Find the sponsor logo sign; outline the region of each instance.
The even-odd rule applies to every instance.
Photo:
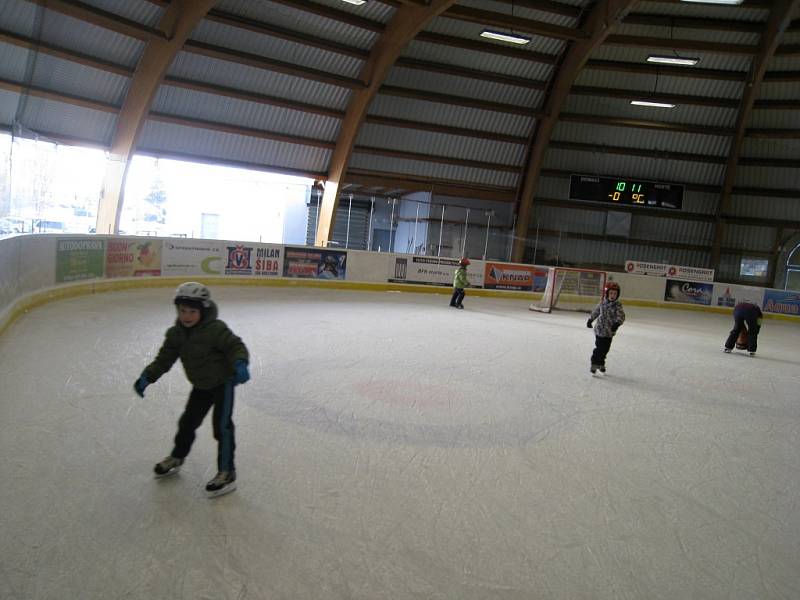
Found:
[[[713,282],[715,270],[684,266],[645,262],[629,260],[625,262],[625,272],[632,274],[636,274],[665,277],[688,280]]]
[[[792,315],[800,315],[800,292],[792,291],[765,289],[763,299],[763,311],[772,313]]]
[[[313,248],[285,248],[285,254],[283,266],[283,277],[342,280],[346,279],[346,266],[347,252],[343,251]]]
[[[100,239],[88,239],[73,238],[69,239],[58,239],[56,245],[56,282],[68,282],[103,277],[105,250],[105,241]]]
[[[664,299],[668,302],[673,302],[705,305],[710,306],[713,295],[713,284],[683,280],[667,279]]]

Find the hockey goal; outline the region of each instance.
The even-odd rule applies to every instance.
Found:
[[[540,300],[530,305],[530,310],[548,313],[554,310],[568,310],[584,312],[591,312],[598,303],[602,300],[603,292],[606,282],[606,272],[595,270],[558,267],[553,267],[548,270],[547,284]]]

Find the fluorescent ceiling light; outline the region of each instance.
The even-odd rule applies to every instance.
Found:
[[[652,63],[685,66],[694,66],[699,62],[698,58],[671,56],[651,55],[647,57],[647,62]]]
[[[511,33],[498,32],[486,29],[480,35],[481,37],[522,45],[530,43],[531,38],[526,37]]]
[[[667,108],[674,108],[675,106],[674,104],[657,102],[633,100],[629,102],[632,105],[652,107]]]
[[[742,4],[743,0],[681,0],[684,2],[696,3],[707,4],[734,5],[738,5]]]
[[[341,0],[344,2],[359,6],[365,4],[367,0]]]

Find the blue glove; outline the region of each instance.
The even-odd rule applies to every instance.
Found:
[[[593,327],[592,323],[592,319],[591,318],[587,320],[587,328],[591,328]]]
[[[246,383],[250,378],[247,362],[239,358],[234,364],[234,376],[233,380],[235,385]]]
[[[138,380],[134,384],[134,390],[140,397],[144,398],[144,392],[147,386],[151,383],[145,375],[141,375]]]

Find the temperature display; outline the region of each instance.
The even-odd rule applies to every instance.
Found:
[[[611,178],[583,175],[570,175],[570,199],[659,208],[674,209],[681,209],[684,189],[683,185],[638,180],[634,179]]]

